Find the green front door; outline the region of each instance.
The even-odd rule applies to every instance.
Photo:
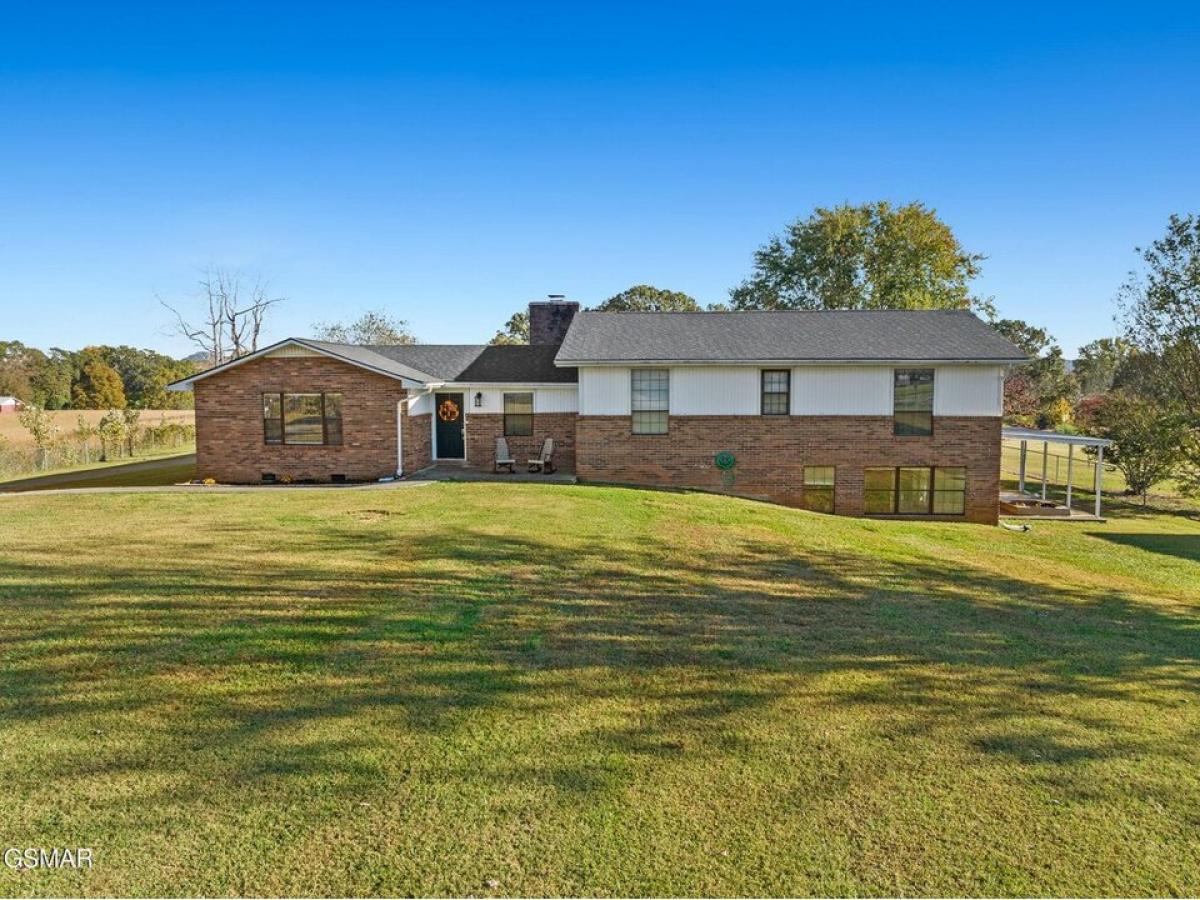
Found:
[[[435,398],[435,414],[436,456],[440,459],[464,459],[464,409],[462,393],[436,393]]]

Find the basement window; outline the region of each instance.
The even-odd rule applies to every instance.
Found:
[[[869,515],[965,515],[966,467],[885,467],[864,469],[864,512]]]
[[[819,512],[834,513],[835,485],[835,466],[805,466],[803,470],[804,479],[802,501],[804,508]]]

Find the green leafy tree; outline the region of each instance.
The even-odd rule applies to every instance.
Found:
[[[38,459],[37,468],[42,469],[46,468],[49,451],[57,439],[59,429],[52,417],[36,404],[28,403],[20,410],[18,422],[28,431],[38,453]]]
[[[1131,273],[1118,296],[1127,338],[1139,351],[1140,389],[1145,392],[1153,392],[1168,409],[1181,411],[1190,433],[1184,445],[1185,457],[1181,473],[1182,486],[1190,493],[1200,494],[1200,217],[1172,215],[1169,219],[1166,233],[1147,248],[1137,248],[1142,260],[1142,268]]]
[[[527,311],[520,311],[512,315],[507,321],[504,329],[497,332],[491,340],[489,344],[496,345],[528,344],[530,339],[530,328],[529,315]]]
[[[357,319],[349,323],[318,323],[313,326],[317,339],[340,343],[359,345],[404,345],[417,343],[416,339],[409,330],[409,323],[405,320],[392,316],[381,310],[371,310],[364,313]]]
[[[75,408],[84,409],[123,409],[127,404],[121,379],[116,370],[105,361],[102,352],[99,348],[91,347],[80,352],[78,356],[78,374],[72,387],[72,403]]]
[[[755,252],[753,275],[729,293],[734,309],[978,309],[989,313],[991,302],[971,296],[970,282],[979,275],[983,256],[964,249],[947,224],[920,202],[893,207],[888,201],[817,209],[807,218],[793,222],[783,235],[773,237]]]
[[[1005,380],[1005,414],[1010,422],[1044,428],[1054,428],[1064,424],[1064,414],[1067,418],[1078,389],[1075,380],[1067,370],[1066,362],[1061,349],[1046,330],[1017,319],[1003,319],[992,322],[992,326],[1031,358],[1030,362],[1009,367]]]
[[[1109,391],[1121,366],[1130,355],[1133,349],[1129,341],[1121,337],[1097,339],[1080,348],[1079,357],[1074,363],[1073,373],[1078,381],[1080,391],[1085,395],[1103,394]]]
[[[122,410],[112,409],[100,419],[97,428],[101,444],[101,461],[108,461],[113,450],[119,458],[126,439],[126,420]]]
[[[1145,506],[1150,487],[1171,476],[1182,461],[1189,434],[1184,418],[1171,412],[1152,400],[1115,391],[1106,397],[1095,413],[1094,420],[1104,436],[1114,441],[1104,455],[1124,476],[1129,493],[1141,496]]]
[[[681,292],[666,290],[640,283],[631,287],[609,298],[595,308],[598,311],[606,311],[623,312],[627,311],[646,312],[690,312],[701,311],[701,306],[692,296]]]
[[[66,409],[71,406],[71,390],[76,368],[73,353],[57,348],[51,348],[42,365],[32,379],[35,401],[52,410]]]
[[[40,399],[34,395],[33,380],[44,358],[40,351],[27,347],[18,341],[0,341],[0,395],[12,395],[25,402],[39,403]]]

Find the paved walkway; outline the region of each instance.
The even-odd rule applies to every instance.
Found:
[[[50,489],[31,491],[0,491],[0,503],[6,497],[79,494],[124,493],[232,493],[262,491],[331,490],[377,490],[425,487],[435,482],[431,481],[399,480],[383,483],[287,485],[173,485]]]
[[[174,469],[189,465],[194,466],[196,456],[192,453],[87,469],[75,470],[9,481],[0,483],[0,492],[20,492],[38,490],[63,485],[86,487],[87,481],[101,481],[128,475],[139,475]]]

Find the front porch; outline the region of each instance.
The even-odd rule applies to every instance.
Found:
[[[552,474],[530,473],[517,466],[516,473],[502,472],[498,473],[488,470],[472,468],[460,463],[440,461],[417,471],[408,476],[409,481],[507,482],[574,484],[577,480],[573,470],[560,469]]]

